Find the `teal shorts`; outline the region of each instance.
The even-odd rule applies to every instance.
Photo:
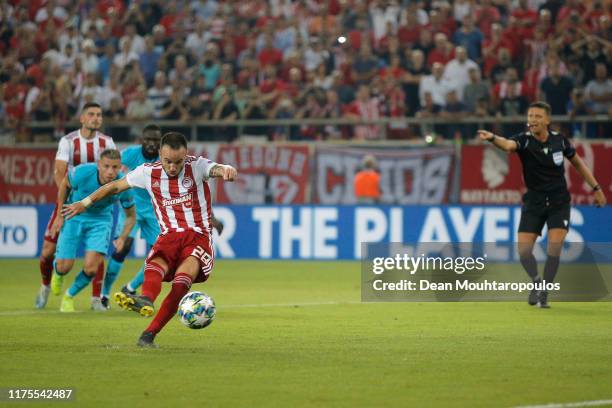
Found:
[[[136,223],[129,236],[135,239],[139,230],[140,231],[140,235],[146,242],[149,246],[153,246],[157,239],[160,233],[160,228],[157,219],[153,216],[144,216],[137,212],[136,217]],[[117,221],[115,228],[114,236],[117,237],[121,234],[125,220],[125,212],[121,209],[119,209]]]
[[[101,253],[106,255],[109,247],[112,229],[112,221],[108,216],[103,219],[99,219],[79,217],[65,221],[60,234],[57,245],[56,254],[56,259],[76,259],[77,251],[82,242],[86,252],[91,251]]]

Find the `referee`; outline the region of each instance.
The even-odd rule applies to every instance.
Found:
[[[568,190],[564,172],[564,157],[568,159],[593,190],[596,206],[601,207],[606,204],[606,198],[593,175],[576,152],[570,141],[558,133],[549,130],[551,109],[547,103],[538,101],[531,104],[527,112],[528,130],[508,138],[503,137],[484,130],[479,130],[478,134],[481,140],[486,141],[507,152],[517,152],[522,163],[524,180],[528,191],[524,194],[518,233],[518,248],[521,264],[535,284],[542,282],[538,274],[536,260],[533,254],[533,246],[545,223],[548,227],[547,259],[544,267],[543,278],[546,283],[553,283],[557,271],[562,247],[569,228],[571,196]],[[546,290],[538,291],[534,289],[530,293],[528,301],[530,305],[537,305],[542,308],[549,308]]]

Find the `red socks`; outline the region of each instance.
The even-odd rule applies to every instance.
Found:
[[[39,261],[40,271],[42,280],[42,284],[48,286],[50,285],[53,270],[53,266],[54,256],[49,259],[40,256]]]
[[[99,265],[97,271],[93,280],[92,281],[92,297],[100,297],[101,293],[102,285],[104,278],[105,269],[104,266],[104,261],[102,261]]]
[[[142,288],[142,295],[148,297],[153,303],[159,295],[161,288],[162,281],[165,274],[164,269],[158,264],[154,262],[146,263],[144,271],[144,280]]]
[[[168,322],[176,313],[178,308],[178,305],[183,296],[189,291],[192,283],[192,279],[188,274],[182,273],[177,273],[174,278],[171,290],[164,300],[159,310],[151,323],[145,331],[157,334]]]

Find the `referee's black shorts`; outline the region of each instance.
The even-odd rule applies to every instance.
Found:
[[[555,195],[535,194],[531,192],[527,192],[523,197],[523,202],[518,232],[536,233],[540,236],[545,223],[549,230],[555,228],[569,229],[571,207],[569,194]]]

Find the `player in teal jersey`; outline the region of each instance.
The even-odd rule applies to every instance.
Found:
[[[85,260],[83,269],[76,278],[72,285],[66,292],[62,300],[60,311],[65,312],[74,312],[73,298],[90,283],[108,250],[112,227],[112,206],[118,199],[126,214],[126,219],[122,234],[113,242],[118,251],[123,248],[124,243],[136,221],[133,195],[129,190],[120,194],[106,198],[89,207],[87,211],[74,218],[64,222],[64,217],[59,214],[52,228],[55,232],[61,230],[56,252],[56,267],[51,282],[51,291],[56,295],[60,294],[64,277],[72,269],[79,244],[83,241],[85,250]],[[60,186],[58,193],[58,205],[62,206],[66,201],[66,197],[70,189],[69,203],[82,200],[101,186],[123,177],[120,171],[121,164],[119,151],[109,149],[102,152],[98,163],[90,163],[79,166],[67,174]],[[93,310],[105,310],[99,300],[93,300],[92,305]]]

